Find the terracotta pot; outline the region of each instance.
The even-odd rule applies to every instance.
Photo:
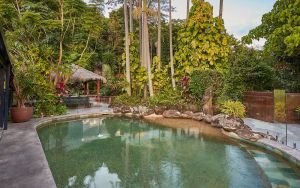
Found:
[[[15,107],[11,107],[11,117],[13,122],[18,123],[26,122],[30,120],[32,118],[33,114],[33,107],[21,107],[23,108]]]

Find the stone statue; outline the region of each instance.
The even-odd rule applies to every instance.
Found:
[[[203,104],[202,110],[204,114],[209,115],[213,115],[213,111],[212,100],[213,99],[212,92],[212,87],[210,87],[206,89],[205,92],[205,93],[202,99],[202,106]]]

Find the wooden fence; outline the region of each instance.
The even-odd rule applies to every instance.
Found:
[[[248,91],[250,92],[245,92],[244,97],[244,105],[246,106],[247,116],[248,117],[258,119],[264,121],[270,122],[274,122],[274,96],[273,92],[258,92]],[[300,106],[300,93],[287,93],[286,96],[286,115],[287,123],[300,123],[300,116],[295,113],[295,109]]]

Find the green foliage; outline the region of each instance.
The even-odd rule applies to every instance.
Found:
[[[190,12],[189,19],[183,23],[181,28],[179,32],[178,41],[178,49],[175,55],[175,59],[177,66],[176,74],[180,76],[187,74],[192,74],[196,70],[201,70],[214,69],[220,72],[224,72],[228,66],[226,64],[229,51],[230,51],[228,43],[228,37],[225,30],[223,21],[218,18],[213,18],[213,9],[211,5],[207,2],[203,2],[199,0],[193,0],[193,6]]]
[[[150,107],[160,106],[173,107],[179,107],[183,105],[184,105],[185,101],[182,96],[180,91],[178,90],[174,90],[171,88],[166,88],[158,94],[152,97],[150,97],[148,102]]]
[[[194,71],[191,76],[189,85],[188,89],[191,94],[196,100],[201,101],[206,89],[210,87],[212,87],[213,91],[213,94],[214,98],[217,98],[220,94],[222,87],[223,82],[222,79],[223,78],[221,74],[216,71],[212,70],[206,70],[204,71]]]
[[[235,118],[243,118],[245,117],[245,113],[246,113],[245,107],[241,102],[237,101],[233,101],[229,100],[230,101],[225,101],[222,105],[222,107],[221,112],[227,115],[231,116]]]
[[[249,90],[261,91],[272,90],[275,84],[275,70],[271,65],[274,59],[268,54],[258,50],[253,49],[238,43],[233,46],[232,52],[229,57],[229,69],[225,76],[224,87],[222,93],[222,97],[226,99],[237,100],[242,100],[243,95],[244,91]]]
[[[156,55],[153,59],[152,68],[152,77],[154,93],[157,94],[159,94],[161,91],[170,86],[170,82],[169,69],[169,65],[164,66],[160,68],[158,67],[159,61]]]
[[[263,16],[262,20],[262,24],[257,27],[249,32],[248,36],[244,37],[243,40],[249,43],[254,39],[258,39],[263,38],[267,40],[265,46],[266,50],[275,54],[279,58],[284,59],[289,62],[291,62],[299,60],[300,34],[300,28],[299,24],[300,20],[300,0],[278,0],[274,5],[272,10],[268,13]]]
[[[35,105],[34,108],[34,113],[36,117],[44,116],[57,115],[62,115],[66,113],[67,111],[67,107],[63,104],[60,102],[59,98],[55,96],[50,94],[46,95],[43,99],[38,101]]]
[[[145,104],[145,103],[141,97],[137,96],[128,96],[128,94],[124,94],[117,96],[114,101],[113,104],[114,105],[120,105],[133,106]]]

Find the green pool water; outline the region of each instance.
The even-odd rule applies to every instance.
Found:
[[[175,129],[162,127],[136,119],[116,117],[104,117],[93,119],[88,119],[52,124],[37,130],[51,170],[58,188],[72,187],[109,188],[127,187],[132,188],[202,188],[224,188],[228,187],[245,188],[276,187],[300,187],[300,175],[298,170],[282,160],[261,150],[220,137],[207,136],[196,128]]]

